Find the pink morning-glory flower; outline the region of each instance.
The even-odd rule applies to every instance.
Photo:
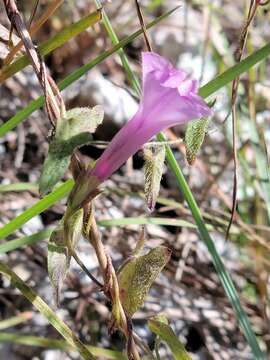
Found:
[[[169,61],[157,54],[152,52],[143,52],[142,57],[143,83],[143,93],[138,110],[131,120],[125,124],[115,136],[96,163],[95,167],[77,181],[71,195],[71,203],[75,206],[82,203],[92,192],[94,187],[108,178],[120,167],[148,141],[159,132],[173,126],[180,124],[184,124],[191,120],[209,116],[212,112],[203,99],[197,94],[198,88],[197,81],[192,79],[182,70],[176,69]]]

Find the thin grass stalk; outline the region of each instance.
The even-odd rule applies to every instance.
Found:
[[[118,51],[122,64],[127,74],[129,80],[133,88],[137,95],[138,96],[140,96],[141,92],[140,85],[139,81],[135,73],[134,73],[129,65],[129,62],[127,57],[124,51],[121,47]],[[114,30],[108,17],[104,8],[102,8],[102,12],[103,16],[102,16],[104,27],[105,25],[106,30],[109,35],[113,45],[115,45],[119,44],[119,40],[117,35]],[[95,0],[95,3],[98,9],[102,7],[101,1],[97,0]]]

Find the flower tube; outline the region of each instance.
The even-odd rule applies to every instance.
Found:
[[[203,99],[197,94],[198,88],[197,81],[192,79],[182,70],[175,69],[169,61],[155,53],[151,52],[143,52],[142,57],[143,87],[143,93],[138,110],[131,120],[124,125],[114,137],[98,160],[93,168],[78,178],[70,197],[70,203],[71,207],[77,207],[86,201],[96,187],[108,178],[147,142],[158,133],[166,129],[179,124],[184,124],[192,120],[210,116],[212,112]]]

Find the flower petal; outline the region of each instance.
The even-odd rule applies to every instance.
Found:
[[[191,93],[196,94],[198,90],[198,84],[196,80],[188,79],[184,81],[178,86],[178,91],[181,96],[187,96]]]
[[[187,77],[187,74],[183,70],[179,70],[173,67],[173,65],[169,61],[157,54],[152,52],[143,52],[142,56],[143,72],[143,85],[151,78],[157,80],[161,86],[175,88],[179,86]]]
[[[181,86],[185,81],[186,77],[187,79],[187,75],[184,71],[175,69],[173,67],[169,73],[167,78],[166,80],[162,82],[162,86],[166,87],[175,88],[179,87],[179,85]]]
[[[151,72],[154,77],[157,81],[162,81],[162,78],[167,78],[167,75],[173,67],[171,63],[169,61],[155,53],[151,52],[143,52],[142,55],[143,80],[144,83],[147,77]]]
[[[80,198],[85,197],[94,190],[90,179],[96,179],[100,182],[104,181],[133,155],[148,141],[159,132],[173,126],[204,117],[210,116],[212,111],[201,97],[197,93],[197,81],[190,79],[184,71],[175,69],[171,63],[162,57],[154,53],[144,52],[142,56],[143,68],[143,95],[137,112],[134,116],[114,137],[106,149],[98,160],[94,168],[88,171],[89,182],[90,181],[89,189],[85,188],[85,184],[77,181],[74,193],[79,192]]]

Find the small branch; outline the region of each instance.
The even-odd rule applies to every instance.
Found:
[[[135,0],[135,2],[137,13],[140,23],[143,34],[145,40],[146,46],[149,52],[151,52],[153,51],[151,45],[151,43],[148,36],[143,15],[139,2],[139,0]]]
[[[79,257],[74,250],[73,252],[72,250],[72,256],[77,263],[90,279],[101,289],[104,287],[89,271],[83,263]]]
[[[35,3],[31,13],[30,17],[28,21],[28,27],[30,28],[32,23],[37,11],[39,3],[39,0],[35,0]]]
[[[238,169],[237,146],[237,141],[236,136],[237,138],[236,119],[236,108],[237,92],[239,84],[240,77],[238,76],[233,80],[232,89],[231,101],[232,111],[232,132],[233,154],[234,169],[233,184],[233,192],[232,203],[231,216],[226,232],[226,239],[228,239],[230,230],[235,217],[237,205],[237,198],[238,176]],[[261,3],[257,0],[254,5],[254,0],[250,0],[249,9],[247,19],[243,27],[241,32],[239,41],[239,45],[235,54],[237,64],[241,61],[246,43],[249,29],[250,25],[256,14],[257,9],[260,4]]]

